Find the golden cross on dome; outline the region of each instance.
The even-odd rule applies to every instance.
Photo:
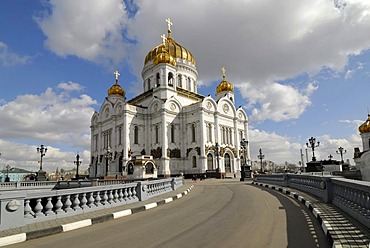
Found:
[[[161,36],[163,45],[165,45],[165,43],[167,39],[165,35],[163,33]]]
[[[223,78],[226,78],[226,71],[225,67],[222,67],[221,69],[223,73]]]
[[[168,31],[171,31],[171,25],[173,25],[173,24],[170,19],[171,18],[168,18],[164,20],[167,22],[168,27]]]
[[[120,74],[117,70],[113,73],[116,77],[116,81],[118,81],[118,76],[119,78]]]

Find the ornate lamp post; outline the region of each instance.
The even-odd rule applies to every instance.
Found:
[[[5,167],[7,172],[7,175],[5,179],[5,182],[10,182],[9,174],[9,170],[11,169],[10,165],[6,165]]]
[[[40,167],[39,171],[42,171],[42,168],[43,158],[45,155],[47,151],[47,148],[43,146],[45,145],[40,145],[40,147],[37,147],[37,152],[40,153]]]
[[[110,147],[108,146],[106,154],[104,156],[106,160],[106,171],[105,175],[108,176],[108,173],[109,163],[112,159],[112,154],[110,150]]]
[[[215,150],[216,156],[217,169],[217,173],[219,173],[220,170],[219,165],[219,146],[218,142],[216,142],[215,146],[216,152]]]
[[[314,153],[314,149],[320,145],[320,142],[318,141],[316,146],[316,139],[313,137],[312,136],[309,140],[309,143],[306,143],[306,145],[307,147],[312,149],[313,157],[312,156],[312,161],[316,161],[316,158]]]
[[[76,164],[76,176],[75,176],[78,181],[79,178],[79,166],[80,166],[82,162],[78,159],[80,159],[80,156],[78,152],[76,156],[76,161],[74,161],[74,164]]]
[[[243,138],[240,142],[240,145],[242,149],[243,153],[244,160],[243,162],[242,160],[243,164],[241,167],[241,176],[240,181],[244,181],[245,179],[245,170],[246,162],[246,158],[245,154],[246,148],[248,145],[248,141]]]
[[[260,147],[259,152],[258,158],[260,159],[261,165],[261,171],[260,171],[262,174],[263,170],[263,159],[265,156],[266,155],[262,154],[262,150]]]
[[[343,155],[344,153],[345,155],[346,151],[343,147],[339,147],[338,149],[339,150],[335,152],[338,154],[340,154],[341,158],[341,164],[344,164]]]

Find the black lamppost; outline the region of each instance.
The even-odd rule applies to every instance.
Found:
[[[320,145],[320,142],[318,141],[316,146],[316,139],[313,137],[312,136],[309,140],[309,143],[306,143],[307,147],[312,149],[313,157],[312,156],[312,161],[316,161],[316,158],[314,153],[314,149]]]
[[[216,156],[217,169],[217,173],[219,173],[220,170],[219,165],[219,146],[218,142],[216,142],[215,146],[216,152],[215,150]]]
[[[76,156],[76,161],[74,161],[74,164],[76,164],[76,176],[75,176],[78,181],[79,177],[79,166],[81,165],[80,156],[78,152]]]
[[[244,181],[245,179],[245,173],[246,159],[245,152],[248,145],[248,141],[244,138],[240,141],[240,145],[242,149],[243,153],[244,160],[243,162],[242,160],[243,164],[241,167],[241,176],[240,181]]]
[[[42,168],[43,158],[45,155],[47,151],[47,149],[48,148],[44,147],[44,145],[40,145],[40,147],[37,147],[37,152],[40,153],[40,159],[41,157],[40,162],[40,167],[39,171],[42,171]]]
[[[341,158],[341,164],[344,164],[343,155],[344,153],[345,155],[346,151],[343,147],[339,147],[338,149],[339,150],[335,152],[338,154],[340,154]]]
[[[262,154],[262,150],[260,147],[259,152],[258,158],[260,159],[261,165],[261,174],[263,171],[263,159],[265,156],[266,155]]]
[[[9,174],[9,170],[11,169],[10,165],[6,165],[5,167],[7,172],[7,175],[5,179],[5,182],[10,182]]]
[[[105,175],[108,176],[109,161],[113,160],[112,159],[112,154],[110,150],[110,147],[108,146],[106,154],[104,156],[106,160],[106,171]]]

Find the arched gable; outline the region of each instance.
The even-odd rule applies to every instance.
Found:
[[[148,112],[150,113],[154,113],[159,111],[162,107],[163,102],[159,99],[155,98],[154,97],[150,103],[149,102],[148,108]]]
[[[182,108],[182,104],[174,97],[170,98],[167,102],[166,100],[165,107],[166,109],[172,112],[176,112],[176,113],[180,112]]]
[[[217,104],[214,100],[214,99],[209,96],[208,96],[204,98],[202,102],[202,107],[208,111],[210,111],[215,112],[217,109]]]
[[[234,105],[232,101],[226,97],[224,97],[220,99],[219,100],[217,103],[217,108],[218,112],[224,115],[233,116],[231,117],[236,117],[236,110]]]
[[[246,113],[242,107],[239,107],[236,111],[236,115],[239,120],[242,121],[248,121],[248,117]]]

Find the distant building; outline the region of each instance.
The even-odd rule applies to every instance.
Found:
[[[198,73],[195,60],[191,52],[176,42],[171,35],[170,22],[168,19],[168,36],[162,35],[163,41],[148,52],[145,58],[142,74],[143,81],[137,87],[143,87],[143,93],[126,102],[125,92],[118,82],[119,73],[115,71],[116,77],[115,84],[108,90],[108,94],[99,111],[94,113],[91,119],[91,163],[89,169],[90,177],[98,177],[127,176],[133,172],[127,168],[132,158],[141,155],[152,156],[158,176],[163,177],[182,174],[189,175],[204,174],[208,170],[216,170],[226,176],[240,174],[241,162],[250,160],[248,144],[245,151],[241,149],[240,142],[244,139],[249,142],[248,129],[248,116],[241,106],[236,108],[234,102],[234,86],[226,80],[226,74],[223,68],[223,77],[216,89],[215,100],[210,95],[204,96],[197,93],[197,83]]]
[[[9,181],[12,182],[24,181],[25,180],[34,173],[33,172],[18,168],[11,168],[8,170],[4,169],[0,171],[0,177],[1,182],[5,182],[5,180],[7,176],[9,177]]]
[[[354,160],[356,164],[356,169],[361,171],[362,179],[362,180],[366,181],[370,181],[370,114],[369,114],[367,119],[361,126],[360,124],[359,130],[362,140],[362,152],[359,147],[354,148]]]

